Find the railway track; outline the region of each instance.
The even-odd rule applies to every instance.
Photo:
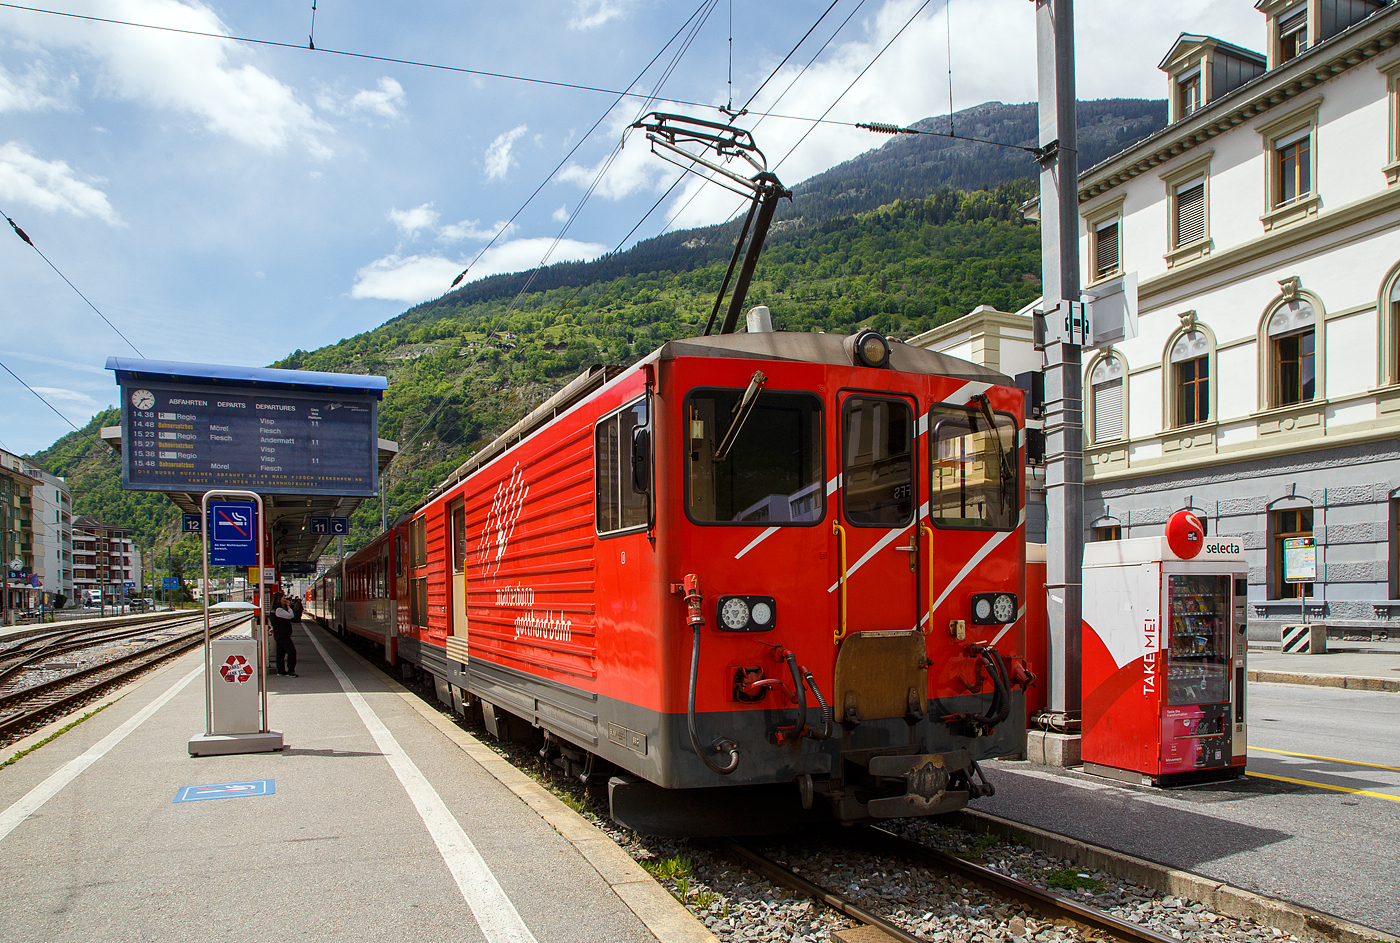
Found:
[[[115,631],[138,626],[147,626],[169,622],[177,622],[194,615],[194,611],[177,610],[155,613],[147,613],[118,618],[103,619],[97,624],[75,625],[71,623],[51,623],[35,626],[29,629],[9,633],[0,639],[0,666],[6,663],[7,656],[24,651],[33,651],[38,647],[91,633],[105,631]]]
[[[0,743],[9,743],[49,716],[72,707],[102,691],[203,642],[204,633],[202,613],[185,618],[165,619],[153,626],[149,622],[117,628],[106,626],[50,633],[51,639],[31,636],[0,652]],[[211,632],[218,635],[249,619],[246,612],[211,623]],[[52,662],[55,655],[67,656],[68,661]]]
[[[1112,939],[1126,943],[1180,943],[1176,939],[980,865],[871,826],[859,826],[843,832],[838,840],[842,845],[886,861],[957,876],[960,880],[977,884],[996,898],[1015,901],[1057,926],[1070,925],[1078,927],[1086,939]],[[721,841],[722,847],[745,866],[757,871],[774,883],[814,898],[848,917],[876,929],[898,943],[927,943],[928,938],[915,934],[837,890],[811,882],[791,868],[732,838]]]

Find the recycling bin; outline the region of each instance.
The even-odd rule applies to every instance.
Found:
[[[211,733],[215,735],[250,733],[260,731],[262,727],[260,713],[261,699],[257,641],[252,635],[229,635],[213,639],[210,643],[212,681],[211,686],[212,726]]]

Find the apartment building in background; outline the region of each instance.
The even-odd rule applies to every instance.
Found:
[[[121,605],[125,599],[124,588],[131,587],[130,595],[137,596],[142,585],[141,554],[130,538],[128,528],[109,525],[92,516],[81,516],[74,519],[72,528],[74,587],[81,600],[97,599],[99,594],[104,606]]]

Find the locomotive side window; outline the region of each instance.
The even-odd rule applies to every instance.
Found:
[[[1009,414],[940,404],[930,411],[930,425],[932,442],[929,515],[935,525],[948,528],[1012,529],[1019,519],[1019,491],[1016,422]],[[995,420],[995,427],[989,424],[988,415]]]
[[[453,508],[451,514],[452,564],[453,572],[459,573],[463,572],[466,553],[466,542],[467,542],[464,504],[458,503]]]
[[[646,399],[641,399],[599,422],[595,429],[595,510],[597,531],[602,536],[647,526],[649,522],[649,501],[647,493],[636,490],[633,472],[634,431],[648,426],[648,407]],[[649,479],[649,472],[643,477]]]
[[[852,524],[871,526],[898,526],[912,521],[914,505],[913,470],[913,410],[903,401],[851,396],[846,400],[843,413],[843,441],[844,453],[843,484],[845,516]]]
[[[686,512],[697,523],[728,523],[766,526],[817,523],[824,517],[824,490],[823,417],[821,401],[811,395],[762,389],[747,411],[739,408],[745,391],[741,389],[695,390],[685,399],[683,439],[686,450]],[[743,423],[736,431],[730,428],[737,422]]]

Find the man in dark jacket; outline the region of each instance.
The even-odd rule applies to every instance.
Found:
[[[299,677],[295,672],[297,653],[292,638],[292,624],[294,613],[285,596],[275,591],[271,596],[272,602],[275,607],[269,614],[276,650],[276,674],[292,677]]]

